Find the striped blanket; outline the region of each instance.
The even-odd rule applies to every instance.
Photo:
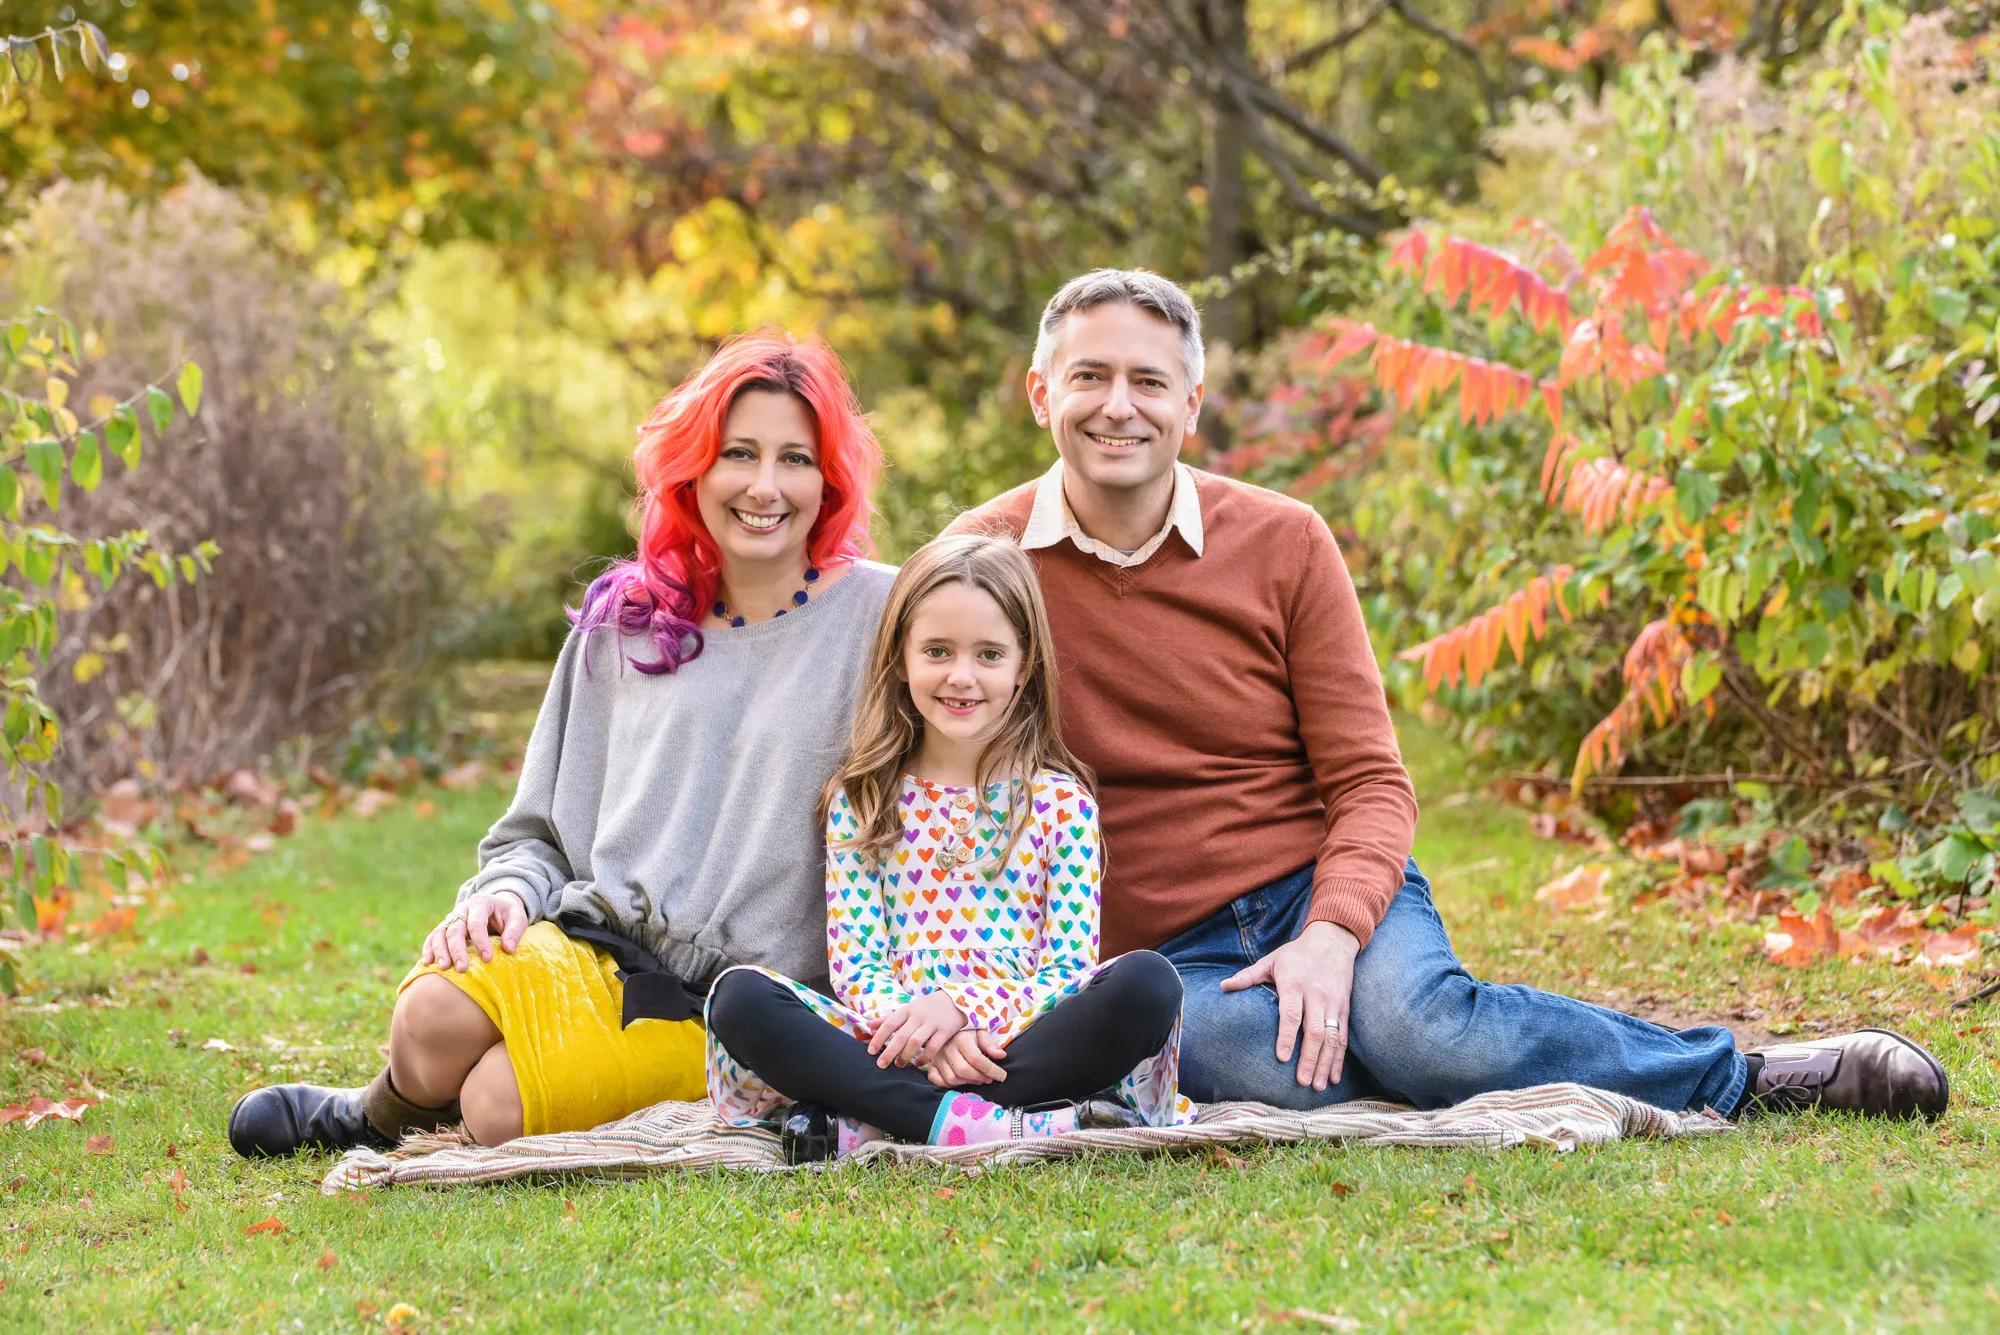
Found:
[[[1158,1128],[1141,1126],[1091,1130],[1049,1139],[951,1148],[875,1141],[841,1164],[887,1159],[942,1164],[966,1170],[1111,1152],[1149,1154],[1209,1146],[1315,1140],[1440,1147],[1504,1147],[1536,1145],[1559,1150],[1635,1137],[1664,1138],[1729,1130],[1731,1124],[1714,1114],[1670,1112],[1618,1094],[1569,1083],[1478,1096],[1449,1108],[1424,1112],[1385,1102],[1359,1101],[1308,1112],[1294,1112],[1254,1103],[1203,1104],[1191,1125]],[[350,1151],[321,1183],[325,1194],[391,1185],[450,1186],[492,1183],[522,1178],[636,1176],[662,1172],[719,1169],[785,1171],[776,1134],[766,1130],[733,1128],[716,1121],[709,1103],[662,1103],[589,1131],[527,1137],[487,1149],[451,1134],[415,1137],[387,1154],[364,1149]]]

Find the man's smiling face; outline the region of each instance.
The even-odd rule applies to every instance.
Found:
[[[1046,376],[1030,371],[1029,394],[1038,424],[1050,430],[1064,464],[1084,484],[1105,493],[1121,493],[1158,484],[1169,474],[1184,439],[1196,427],[1203,387],[1189,384],[1177,329],[1167,321],[1127,302],[1114,301],[1065,316]]]

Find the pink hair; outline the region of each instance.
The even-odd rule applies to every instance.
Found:
[[[634,457],[642,519],[637,557],[615,563],[592,583],[570,618],[581,631],[615,623],[623,632],[648,632],[660,659],[633,665],[646,673],[670,673],[701,653],[700,610],[712,603],[718,587],[720,559],[716,544],[700,514],[692,485],[718,458],[725,418],[738,396],[751,389],[790,393],[804,404],[815,420],[824,490],[821,508],[807,541],[807,559],[818,568],[872,554],[870,498],[881,464],[881,450],[835,353],[818,337],[797,339],[780,331],[760,331],[727,341],[706,364],[664,398],[640,430]]]

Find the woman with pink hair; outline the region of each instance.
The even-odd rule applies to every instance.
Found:
[[[366,1087],[272,1086],[245,1095],[230,1117],[230,1142],[245,1157],[394,1144],[406,1133],[463,1122],[479,1143],[598,1125],[659,1101],[705,1096],[700,1002],[713,978],[734,965],[760,965],[825,989],[824,840],[813,817],[817,795],[836,763],[893,570],[868,560],[869,500],[881,455],[836,357],[823,342],[763,332],[732,341],[665,399],[640,430],[635,459],[643,524],[636,558],[613,566],[586,591],[534,728],[513,802],[479,846],[479,864],[399,988],[386,1065]]]

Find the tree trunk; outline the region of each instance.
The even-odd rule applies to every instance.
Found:
[[[1213,100],[1208,168],[1206,268],[1210,277],[1226,277],[1243,261],[1247,203],[1245,164],[1247,136],[1243,109],[1226,90]],[[1218,62],[1239,69],[1248,68],[1247,0],[1206,0],[1208,34]],[[1222,366],[1229,366],[1242,334],[1243,295],[1232,292],[1209,298],[1204,311],[1205,333],[1210,350],[1225,349]],[[1203,436],[1215,449],[1227,447],[1226,430],[1219,413],[1204,413]],[[1219,408],[1229,394],[1228,376],[1209,375],[1209,389]]]

